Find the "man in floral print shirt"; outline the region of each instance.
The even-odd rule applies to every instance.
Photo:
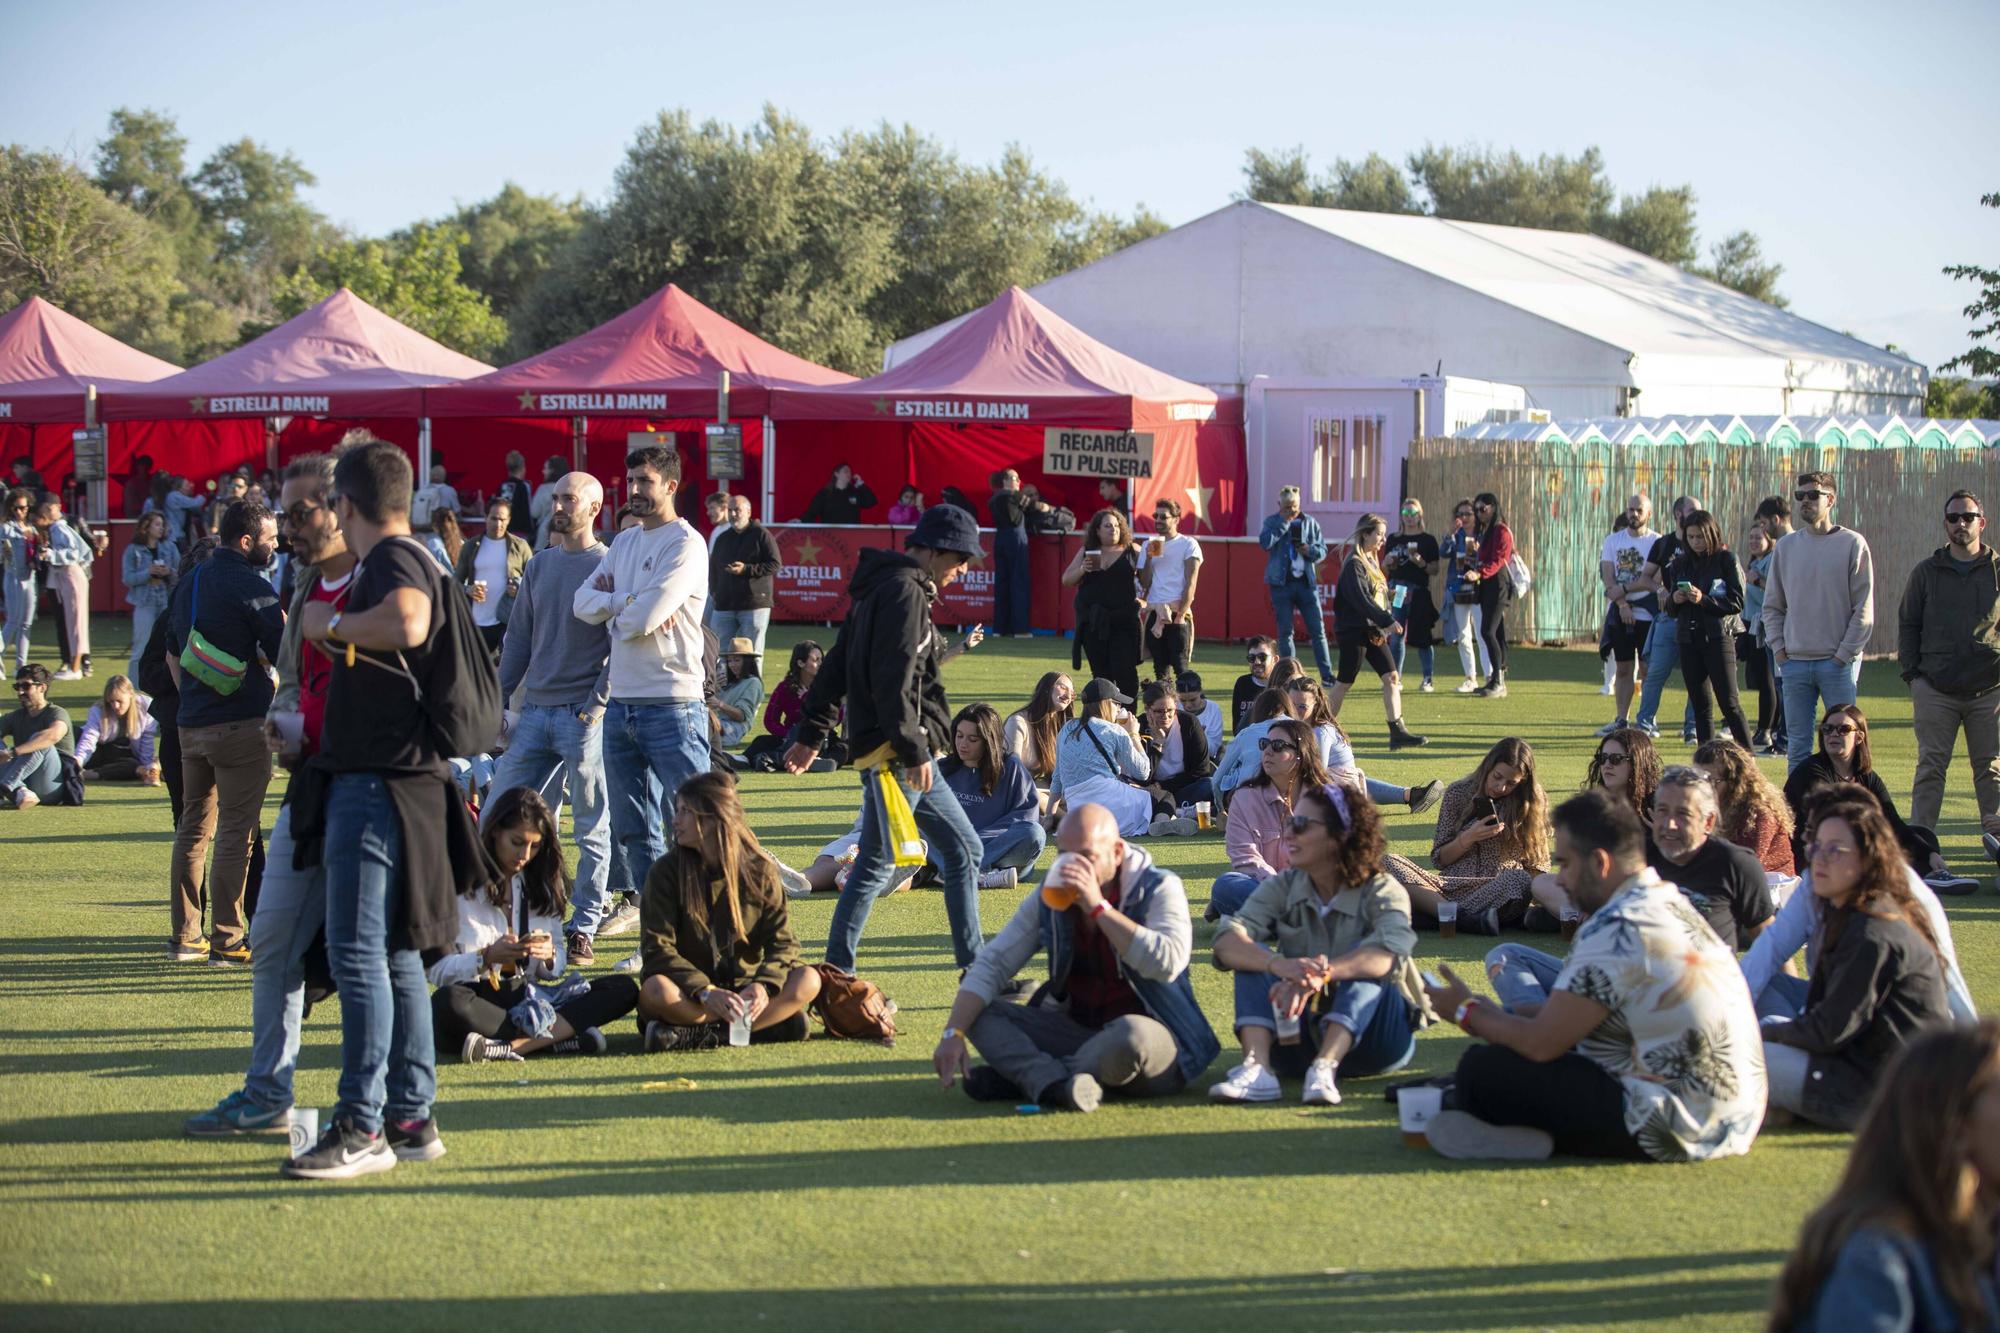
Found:
[[[1495,986],[1513,999],[1511,1011],[1473,995],[1445,968],[1448,984],[1430,992],[1435,1008],[1481,1041],[1462,1056],[1447,1110],[1433,1119],[1426,1132],[1433,1148],[1449,1157],[1540,1159],[1558,1149],[1572,1154],[1667,1161],[1706,1160],[1747,1152],[1763,1119],[1767,1089],[1758,1022],[1734,955],[1677,889],[1646,866],[1644,831],[1628,807],[1595,788],[1563,803],[1554,813],[1557,880],[1586,915],[1570,956],[1544,993],[1532,978],[1498,977]]]

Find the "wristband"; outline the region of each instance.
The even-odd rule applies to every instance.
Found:
[[[327,638],[338,638],[338,629],[343,613],[336,611],[329,619],[326,629]]]
[[[955,1038],[962,1038],[963,1034],[959,1028],[951,1026],[947,1026],[943,1031],[940,1038],[940,1044]]]
[[[1109,906],[1108,902],[1100,900],[1098,904],[1090,910],[1087,915],[1087,919],[1094,921],[1100,916],[1109,910]]]
[[[1472,1012],[1484,1003],[1478,996],[1469,996],[1456,1010],[1453,1017],[1453,1022],[1463,1030],[1470,1034],[1468,1022]]]

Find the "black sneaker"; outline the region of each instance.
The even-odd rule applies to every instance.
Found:
[[[811,1032],[805,1013],[801,1011],[788,1018],[762,1028],[753,1029],[750,1040],[752,1045],[792,1043],[806,1040]]]
[[[606,1050],[609,1043],[598,1028],[586,1027],[569,1037],[555,1043],[548,1049],[552,1055],[602,1055]]]
[[[594,964],[595,958],[593,942],[589,935],[577,931],[569,933],[566,947],[567,965],[571,967],[586,967]]]
[[[983,1102],[1005,1102],[1020,1103],[1026,1100],[1022,1090],[1013,1082],[988,1065],[977,1065],[968,1070],[963,1080],[964,1092],[973,1100]]]
[[[941,887],[943,882],[939,868],[933,863],[927,861],[920,867],[910,883],[911,889],[928,889]]]
[[[280,1173],[288,1178],[324,1180],[346,1179],[393,1169],[399,1160],[382,1134],[367,1134],[345,1118],[334,1120],[311,1150],[282,1164]]]
[[[679,1025],[656,1020],[647,1022],[644,1031],[644,1050],[648,1053],[656,1053],[715,1049],[726,1044],[726,1030],[721,1024]]]
[[[447,1152],[437,1132],[434,1117],[417,1121],[389,1122],[385,1124],[385,1138],[396,1159],[404,1161],[429,1161],[442,1157]]]

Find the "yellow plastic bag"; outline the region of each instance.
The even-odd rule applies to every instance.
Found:
[[[924,845],[917,828],[913,812],[903,788],[890,765],[884,764],[873,769],[874,781],[878,783],[895,866],[921,866],[926,860]]]

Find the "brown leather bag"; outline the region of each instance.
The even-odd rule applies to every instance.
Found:
[[[898,1033],[893,1021],[894,1005],[875,984],[844,972],[827,963],[814,964],[821,981],[820,992],[810,1005],[811,1012],[822,1022],[828,1035],[836,1038],[866,1040],[892,1046]]]

